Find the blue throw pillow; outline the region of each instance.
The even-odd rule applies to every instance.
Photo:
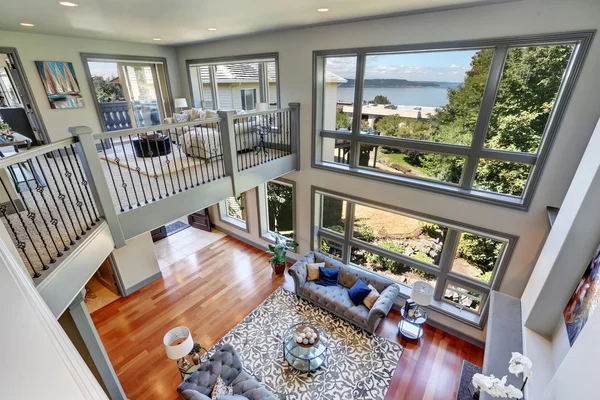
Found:
[[[339,269],[333,268],[319,267],[319,271],[320,275],[319,279],[314,283],[324,286],[334,286],[338,285],[339,277],[339,273],[340,273]]]
[[[353,303],[357,306],[363,303],[364,299],[369,295],[372,290],[362,279],[358,279],[358,280],[348,292],[349,296]]]

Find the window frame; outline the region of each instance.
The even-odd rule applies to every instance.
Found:
[[[244,111],[248,111],[252,110],[256,108],[257,100],[257,95],[256,97],[257,90],[254,88],[242,88],[240,91],[241,96],[242,108]],[[254,107],[249,110],[248,109],[247,98],[249,92],[252,96]]]
[[[254,63],[259,63],[263,62],[266,64],[271,62],[275,63],[277,103],[276,109],[281,108],[280,70],[279,67],[279,52],[272,53],[264,53],[225,57],[198,59],[190,59],[185,61],[188,84],[188,88],[190,95],[192,105],[194,105],[196,100],[204,101],[201,99],[194,99],[194,93],[192,79],[190,71],[190,67],[204,66],[208,66],[210,71],[210,66],[215,66],[219,64]],[[259,68],[259,86],[257,102],[265,102],[271,104],[269,92],[269,82],[262,77]],[[211,78],[210,82],[212,95],[213,109],[217,110],[220,108],[218,100],[218,92],[216,80]],[[213,78],[215,72],[209,72]],[[261,82],[266,83],[266,85],[261,84]]]
[[[560,124],[589,50],[595,31],[588,30],[563,33],[430,43],[313,51],[313,124],[311,164],[313,168],[322,169],[441,193],[481,202],[522,210],[528,210]],[[470,146],[448,144],[409,139],[392,138],[360,134],[360,118],[354,118],[351,132],[323,130],[324,60],[329,57],[357,56],[353,109],[353,115],[358,115],[362,106],[364,79],[367,55],[391,53],[407,53],[431,51],[479,49],[492,48],[494,52],[476,126]],[[485,139],[500,83],[508,49],[513,47],[551,45],[574,44],[574,49],[556,97],[556,101],[544,130],[538,151],[534,154],[491,149],[485,147]],[[392,146],[458,156],[466,158],[460,185],[451,184],[423,179],[389,174],[358,166],[360,143],[385,146]],[[474,183],[480,159],[486,159],[520,163],[532,165],[523,194],[519,197],[475,189]],[[343,139],[351,141],[350,166],[322,161],[321,138]]]
[[[259,185],[255,188],[257,197],[257,202],[259,221],[259,227],[260,237],[268,242],[275,243],[275,241],[269,229],[268,198],[266,193],[268,181]],[[283,178],[277,178],[268,182],[272,182],[288,186],[292,188],[292,214],[293,236],[294,240],[297,240],[296,208],[296,185],[295,181]],[[297,246],[295,251],[288,251],[297,254]]]
[[[431,307],[439,312],[478,328],[483,328],[487,315],[489,293],[499,288],[507,266],[518,240],[518,236],[503,233],[421,213],[317,187],[311,186],[311,207],[313,226],[311,240],[311,250],[320,251],[321,239],[330,239],[342,245],[342,257],[340,261],[346,264],[350,264],[352,248],[357,247],[436,276],[437,282],[434,293],[434,302]],[[448,229],[441,252],[439,265],[430,264],[374,245],[357,239],[353,238],[354,212],[356,204],[398,214],[423,221],[438,224]],[[461,233],[471,233],[504,242],[501,255],[496,259],[494,269],[489,283],[452,271],[453,264],[460,239]],[[347,201],[346,214],[346,227],[344,235],[321,227],[323,195]],[[481,293],[483,297],[479,312],[462,313],[454,303],[444,301],[443,296],[447,282]],[[410,297],[411,287],[403,283],[381,274],[376,275],[400,285],[402,298]],[[370,273],[375,273],[357,264],[356,266]]]
[[[218,209],[218,213],[220,221],[243,231],[249,232],[248,225],[248,217],[247,210],[244,214],[246,220],[241,220],[234,217],[228,215],[227,212],[226,199],[217,203]],[[246,192],[240,194],[243,196],[244,208],[248,209],[247,208],[247,203]],[[235,197],[234,195],[230,197]]]

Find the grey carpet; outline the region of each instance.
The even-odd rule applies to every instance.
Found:
[[[231,343],[239,354],[245,370],[259,380],[281,400],[312,400],[357,399],[384,400],[392,378],[403,350],[401,346],[376,334],[370,335],[365,331],[304,300],[297,299],[296,295],[282,288],[278,288],[275,292],[238,324],[209,351],[209,355],[225,343]],[[329,336],[329,346],[325,365],[311,373],[301,373],[291,368],[283,358],[283,334],[294,323],[309,321],[322,327]]]
[[[463,362],[456,399],[457,400],[473,400],[472,394],[472,379],[473,375],[477,373],[481,373],[481,368],[463,359]]]

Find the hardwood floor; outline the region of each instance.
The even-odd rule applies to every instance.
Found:
[[[163,335],[171,328],[181,325],[189,327],[195,341],[208,349],[212,346],[275,290],[280,286],[293,290],[293,281],[289,274],[273,275],[268,264],[269,254],[228,236],[162,270],[163,279],[156,281],[130,296],[118,300],[92,314],[93,320],[129,400],[154,399],[178,399],[176,389],[181,381],[175,362],[166,357],[162,342]],[[412,400],[423,399],[454,400],[463,359],[481,366],[484,350],[430,326],[425,326],[425,335],[417,345],[398,339],[396,335],[399,312],[393,312],[378,328],[377,333],[405,347],[385,400],[400,399]]]

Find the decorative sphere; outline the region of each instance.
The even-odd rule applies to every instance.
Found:
[[[315,340],[315,338],[310,338],[309,341],[310,344],[314,344]]]
[[[305,344],[305,345],[309,343],[309,340],[307,339],[303,339],[303,344]]]
[[[303,340],[306,336],[306,334],[305,333],[301,333],[300,336]]]

